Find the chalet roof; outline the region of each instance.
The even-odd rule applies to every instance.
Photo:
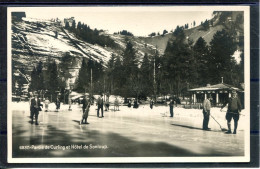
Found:
[[[208,91],[223,90],[229,91],[234,90],[239,91],[241,92],[242,90],[233,86],[232,86],[228,84],[222,83],[218,83],[220,84],[211,85],[205,86],[207,87],[202,87],[190,89],[187,91]]]

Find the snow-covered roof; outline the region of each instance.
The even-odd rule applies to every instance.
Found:
[[[208,91],[223,90],[230,90],[243,91],[240,89],[224,83],[218,83],[220,84],[212,85],[207,85],[206,87],[202,87],[190,89],[187,91]]]

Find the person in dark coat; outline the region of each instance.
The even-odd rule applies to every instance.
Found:
[[[228,109],[226,115],[227,124],[228,128],[227,134],[231,134],[231,121],[233,117],[234,123],[234,129],[233,134],[236,134],[238,123],[239,118],[242,106],[241,107],[241,103],[238,97],[237,96],[236,90],[235,92],[233,89],[232,93],[231,98],[229,98],[227,102],[221,107],[221,112],[223,108],[228,104]]]
[[[138,103],[136,98],[134,101],[133,109],[134,108],[138,108]]]
[[[97,101],[97,107],[98,105],[97,113],[97,117],[99,117],[99,111],[101,108],[101,112],[102,116],[100,117],[104,117],[103,114],[103,103],[104,105],[103,100],[103,95],[100,95],[100,96]]]
[[[154,102],[152,98],[150,101],[150,108],[153,109]]]
[[[108,99],[105,101],[105,111],[109,111],[109,107],[110,105]]]
[[[58,97],[57,97],[56,101],[55,105],[56,103],[56,111],[58,112],[60,108],[60,101]]]
[[[174,116],[173,111],[174,101],[175,100],[171,99],[169,104],[170,108],[170,117],[173,117]]]
[[[35,94],[35,97],[31,99],[30,109],[32,113],[31,122],[32,125],[33,123],[34,115],[35,117],[35,124],[38,125],[38,119],[39,111],[43,110],[42,109],[41,107],[43,106],[40,101],[39,96],[38,98],[37,94]]]
[[[128,103],[128,107],[131,108],[131,100],[129,98]]]
[[[208,128],[209,119],[210,115],[211,103],[212,97],[210,94],[209,97],[204,100],[203,105],[203,117],[204,115],[203,124],[203,130],[210,130],[210,128]]]

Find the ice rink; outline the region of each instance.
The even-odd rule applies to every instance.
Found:
[[[82,108],[78,104],[72,105],[72,111],[68,111],[68,105],[61,105],[60,112],[55,112],[55,106],[52,102],[49,112],[41,111],[39,115],[39,125],[31,124],[30,121],[29,102],[14,103],[14,101],[11,106],[12,110],[12,158],[27,157],[31,158],[40,157],[195,157],[216,156],[220,157],[225,156],[244,156],[245,151],[244,146],[245,142],[244,138],[245,130],[247,123],[248,113],[242,111],[239,122],[237,134],[225,134],[217,123],[211,117],[209,123],[210,131],[201,130],[203,117],[202,110],[198,109],[186,109],[178,107],[174,107],[174,118],[169,117],[169,107],[160,105],[150,109],[149,105],[142,105],[137,109],[129,108],[126,106],[120,106],[120,111],[114,111],[112,106],[109,111],[104,111],[104,118],[98,118],[95,104],[91,106],[90,113],[88,120],[89,124],[78,125],[82,115]],[[211,114],[220,124],[222,128],[227,128],[225,117],[225,111],[221,112],[219,108],[212,108]]]

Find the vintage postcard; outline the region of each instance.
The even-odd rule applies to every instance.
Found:
[[[8,163],[141,163],[216,162],[250,162],[250,82],[249,23],[250,19],[249,6],[101,6],[61,7],[57,6],[27,7],[8,7],[8,145]]]

